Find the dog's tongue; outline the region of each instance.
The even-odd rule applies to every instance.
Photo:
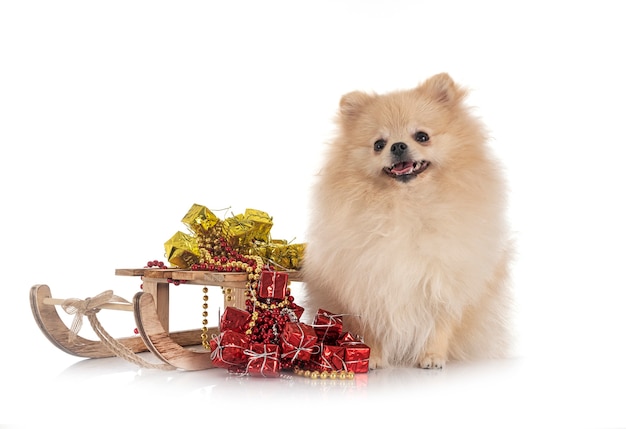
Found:
[[[394,174],[399,175],[408,174],[412,172],[413,168],[413,163],[411,162],[401,162],[394,164],[391,170]]]

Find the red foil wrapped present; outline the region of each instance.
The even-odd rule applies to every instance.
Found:
[[[343,328],[343,324],[341,316],[332,313],[323,309],[319,309],[314,319],[313,325],[317,335],[321,342],[328,343],[335,343],[342,332]]]
[[[337,341],[337,344],[340,345],[343,343],[358,342],[359,342],[359,339],[352,334],[352,333],[348,331],[341,334]]]
[[[271,377],[280,377],[279,346],[276,344],[252,343],[249,349],[244,352],[249,358],[246,368],[246,373],[252,376]]]
[[[345,359],[345,347],[319,343],[320,353],[313,356],[313,360],[316,364],[317,369],[321,371],[337,371],[346,370]]]
[[[370,347],[362,342],[357,341],[355,342],[343,342],[342,346],[345,350],[345,354],[344,361],[345,359],[346,370],[356,373],[367,373],[369,370],[369,365]]]
[[[249,312],[232,306],[225,307],[225,309],[220,319],[220,331],[232,330],[240,333],[244,333],[249,327],[249,323],[251,319],[251,315]]]
[[[261,274],[258,285],[257,294],[260,298],[284,299],[286,295],[288,279],[288,275],[286,273],[264,270]]]
[[[249,357],[243,353],[249,346],[249,338],[244,334],[230,330],[226,330],[215,336],[210,340],[211,354],[211,359],[214,366],[224,368],[230,368],[234,366],[238,366],[246,363]]]
[[[288,321],[293,322],[298,322],[304,312],[304,308],[292,302],[289,306],[290,307],[286,307],[281,310],[281,314],[287,315],[288,319]]]
[[[293,361],[297,360],[306,361],[310,360],[312,354],[319,351],[319,346],[316,345],[317,341],[317,336],[312,326],[298,322],[287,322],[284,328],[280,338],[282,353],[281,357]]]
[[[304,312],[305,309],[302,307],[292,302],[290,306],[290,308],[294,313],[298,320],[300,320],[301,317]]]

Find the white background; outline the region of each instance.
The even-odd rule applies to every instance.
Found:
[[[620,2],[426,2],[392,1],[224,2],[107,1],[1,2],[0,7],[0,93],[2,288],[0,319],[2,374],[0,422],[26,425],[46,419],[60,425],[94,425],[137,420],[230,427],[227,422],[322,427],[361,426],[377,415],[384,421],[409,420],[414,427],[626,427],[626,328],[624,264],[624,184],[626,67],[622,58],[626,34]],[[264,210],[274,217],[273,237],[306,241],[309,189],[332,129],[339,96],[353,90],[384,91],[413,87],[431,75],[444,71],[472,91],[468,100],[491,132],[494,150],[505,165],[510,187],[510,219],[519,247],[514,267],[516,348],[510,361],[452,365],[440,372],[405,369],[376,371],[352,384],[316,384],[304,379],[265,380],[233,378],[220,369],[193,373],[144,371],[119,359],[79,360],[53,347],[35,325],[27,302],[31,285],[47,283],[57,298],[86,297],[110,289],[130,300],[138,288],[137,279],[115,277],[114,268],[142,267],[148,259],[163,259],[163,242],[185,226],[179,221],[193,203],[240,212],[248,207]],[[178,301],[173,327],[199,328],[200,290],[178,288],[171,298]],[[130,336],[135,322],[123,315],[102,312],[101,320],[113,335]]]

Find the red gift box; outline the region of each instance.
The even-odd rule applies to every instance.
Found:
[[[244,333],[249,327],[249,323],[251,319],[251,314],[247,311],[235,307],[229,306],[225,308],[225,309],[220,319],[220,331],[232,330],[240,333]]]
[[[294,311],[299,321],[301,317],[305,310],[304,307],[302,307],[294,303],[292,303],[290,307]]]
[[[366,343],[356,341],[358,342],[347,342],[341,343],[345,350],[345,354],[344,361],[345,359],[346,370],[356,373],[367,373],[369,370],[369,365],[370,347],[365,344]]]
[[[288,280],[288,275],[285,273],[263,270],[261,274],[258,285],[257,294],[260,298],[284,299],[286,295]]]
[[[249,358],[245,372],[253,376],[272,377],[280,377],[279,345],[274,344],[256,343],[252,343],[249,350],[244,352]]]
[[[282,332],[281,336],[282,358],[290,359],[292,361],[299,360],[306,361],[310,360],[312,354],[318,352],[320,347],[316,345],[317,340],[317,336],[313,327],[304,323],[296,322],[287,322]]]
[[[359,339],[354,336],[351,332],[347,331],[340,335],[340,336],[337,341],[337,344],[340,345],[343,343],[358,342],[359,342]]]
[[[293,322],[298,322],[304,312],[304,308],[292,302],[289,306],[289,307],[282,308],[281,313],[287,315],[288,319],[288,321]]]
[[[332,313],[322,309],[319,309],[314,319],[313,325],[319,340],[325,343],[334,343],[339,337],[343,329],[343,324],[341,316]]]
[[[330,345],[321,343],[323,344],[319,344],[320,349],[320,353],[313,356],[313,359],[316,364],[317,369],[320,371],[337,371],[346,370],[346,367],[344,359],[345,355],[345,348],[341,346]]]
[[[213,365],[217,367],[228,368],[240,365],[245,364],[248,359],[244,352],[249,346],[249,340],[248,336],[238,332],[230,330],[226,330],[215,336],[210,340],[211,354],[211,358]]]

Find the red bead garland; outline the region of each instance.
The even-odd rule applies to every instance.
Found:
[[[145,267],[146,268],[154,268],[167,269],[167,267],[164,262],[156,260],[151,260],[153,261],[148,261]]]
[[[143,267],[145,268],[149,268],[168,269],[168,268],[164,262],[156,260],[152,260],[147,262],[146,266]],[[182,280],[169,278],[167,280],[168,283],[173,284],[177,286],[181,284],[186,283],[186,280]],[[142,290],[143,288],[143,283],[141,286]]]

